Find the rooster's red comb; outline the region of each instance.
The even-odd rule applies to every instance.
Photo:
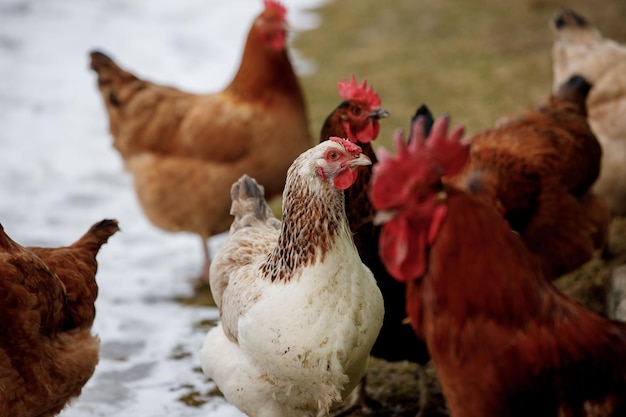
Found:
[[[449,116],[441,116],[434,124],[430,134],[427,139],[424,132],[424,119],[420,117],[414,122],[412,134],[410,140],[410,144],[406,144],[403,133],[399,131],[394,134],[393,140],[396,151],[395,156],[383,148],[379,149],[379,162],[381,166],[378,170],[384,170],[382,166],[389,166],[391,170],[421,171],[420,176],[434,175],[438,177],[458,174],[464,167],[469,157],[469,144],[459,141],[464,133],[464,126],[456,127],[448,136]]]
[[[356,99],[368,102],[372,108],[380,107],[381,101],[377,93],[374,91],[372,86],[368,88],[365,79],[360,86],[356,81],[354,76],[352,73],[350,83],[346,79],[342,82],[338,83],[338,90],[341,97],[345,100],[349,100]]]
[[[354,156],[359,156],[362,152],[362,151],[361,147],[360,147],[349,140],[338,137],[330,137],[329,140],[338,143],[343,146],[346,150],[348,152]]]
[[[279,1],[275,0],[264,0],[264,5],[266,9],[272,9],[276,11],[280,16],[280,17],[284,19],[286,15],[286,11],[287,11],[284,5],[282,5]]]

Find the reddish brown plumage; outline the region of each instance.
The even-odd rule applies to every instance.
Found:
[[[120,153],[128,170],[132,173],[139,202],[147,216],[156,226],[172,232],[185,231],[198,234],[202,239],[206,258],[204,279],[208,279],[208,247],[206,241],[209,237],[227,230],[231,223],[229,188],[244,173],[252,176],[263,184],[268,200],[282,193],[288,167],[294,159],[312,145],[305,99],[287,54],[285,9],[274,1],[265,1],[266,8],[253,22],[247,38],[239,69],[230,84],[221,91],[205,95],[193,94],[145,81],[118,67],[113,60],[100,52],[91,52],[91,67],[98,75],[98,85],[109,117],[110,131],[114,138],[114,146]]]
[[[423,147],[403,156],[384,157],[374,171],[372,199],[376,208],[392,218],[381,231],[390,246],[383,260],[393,266],[406,257],[424,257],[426,265],[423,275],[412,274],[412,268],[395,268],[399,278],[407,282],[407,310],[415,331],[424,336],[437,370],[452,417],[583,416],[622,416],[626,411],[626,325],[606,319],[588,310],[559,292],[545,277],[539,260],[533,256],[519,235],[512,231],[495,206],[436,179],[445,172],[435,157]],[[597,415],[588,410],[594,407],[603,408],[607,413]],[[444,207],[445,215],[437,221],[437,207]],[[416,241],[427,241],[425,246],[416,245]],[[410,253],[401,256],[408,244]],[[399,195],[405,199],[388,200]],[[425,253],[410,252],[417,248]]]
[[[573,77],[543,104],[529,110],[503,118],[495,127],[478,133],[469,138],[472,146],[471,157],[463,174],[453,182],[497,205],[512,228],[520,234],[531,250],[541,259],[547,277],[553,279],[580,266],[591,258],[595,250],[602,247],[608,221],[608,212],[603,201],[591,202],[595,197],[588,192],[599,173],[601,148],[588,123],[585,102],[590,86],[582,77]]]
[[[92,227],[84,236],[71,246],[60,248],[25,248],[11,240],[0,226],[0,317],[4,318],[0,330],[0,415],[15,417],[47,417],[56,415],[71,399],[79,395],[83,386],[93,374],[99,358],[99,339],[90,333],[95,313],[93,303],[97,295],[95,276],[97,265],[95,257],[101,245],[118,229],[116,221],[106,220]]]
[[[506,223],[498,219],[498,213],[457,190],[448,190],[448,213],[435,242],[430,249],[428,274],[421,280],[409,281],[407,291],[408,310],[416,328],[426,339],[453,416],[558,416],[557,410],[567,410],[564,415],[578,415],[587,401],[602,401],[612,395],[618,395],[621,405],[606,415],[617,416],[626,411],[626,328],[622,323],[611,322],[592,313],[561,294],[549,283],[519,237],[510,232]],[[424,300],[434,300],[431,306]]]

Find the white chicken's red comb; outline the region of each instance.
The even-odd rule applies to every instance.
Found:
[[[264,0],[264,5],[266,9],[272,9],[276,11],[280,16],[280,17],[284,19],[286,15],[287,10],[286,10],[285,6],[276,0]]]
[[[368,88],[365,79],[360,86],[356,81],[354,76],[352,73],[350,83],[346,79],[342,82],[338,83],[338,90],[341,97],[345,100],[351,100],[356,99],[368,102],[373,108],[380,107],[381,101],[377,93],[374,91],[372,86]]]
[[[352,142],[348,139],[346,139],[338,137],[330,137],[329,140],[338,143],[343,146],[346,150],[348,152],[352,155],[355,156],[359,156],[362,152],[362,148]]]

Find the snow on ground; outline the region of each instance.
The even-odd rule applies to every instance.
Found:
[[[262,0],[91,0],[0,0],[0,221],[11,238],[24,245],[60,246],[72,243],[94,223],[104,218],[118,218],[122,231],[113,236],[100,252],[98,279],[100,288],[94,332],[102,339],[101,361],[80,398],[60,414],[64,417],[241,416],[239,412],[219,397],[197,408],[184,405],[178,398],[195,390],[205,394],[214,387],[199,371],[198,352],[206,330],[196,324],[218,317],[214,308],[182,306],[173,299],[193,294],[191,280],[201,272],[202,256],[198,237],[188,234],[170,234],[153,227],[142,213],[136,201],[130,176],[123,172],[121,159],[113,148],[103,104],[97,90],[95,74],[88,69],[88,52],[96,48],[108,53],[124,67],[148,79],[196,92],[211,92],[223,88],[235,73],[251,21],[262,9]],[[290,23],[295,32],[316,27],[316,15],[306,10],[321,4],[323,0],[285,0]],[[296,67],[301,71],[313,70],[310,62],[297,58]],[[210,241],[213,251],[219,246],[219,237]]]

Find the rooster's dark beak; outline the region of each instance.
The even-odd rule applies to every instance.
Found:
[[[375,119],[375,120],[383,118],[389,117],[389,113],[384,109],[380,108],[378,109],[377,109],[370,114],[369,113],[368,118]]]

